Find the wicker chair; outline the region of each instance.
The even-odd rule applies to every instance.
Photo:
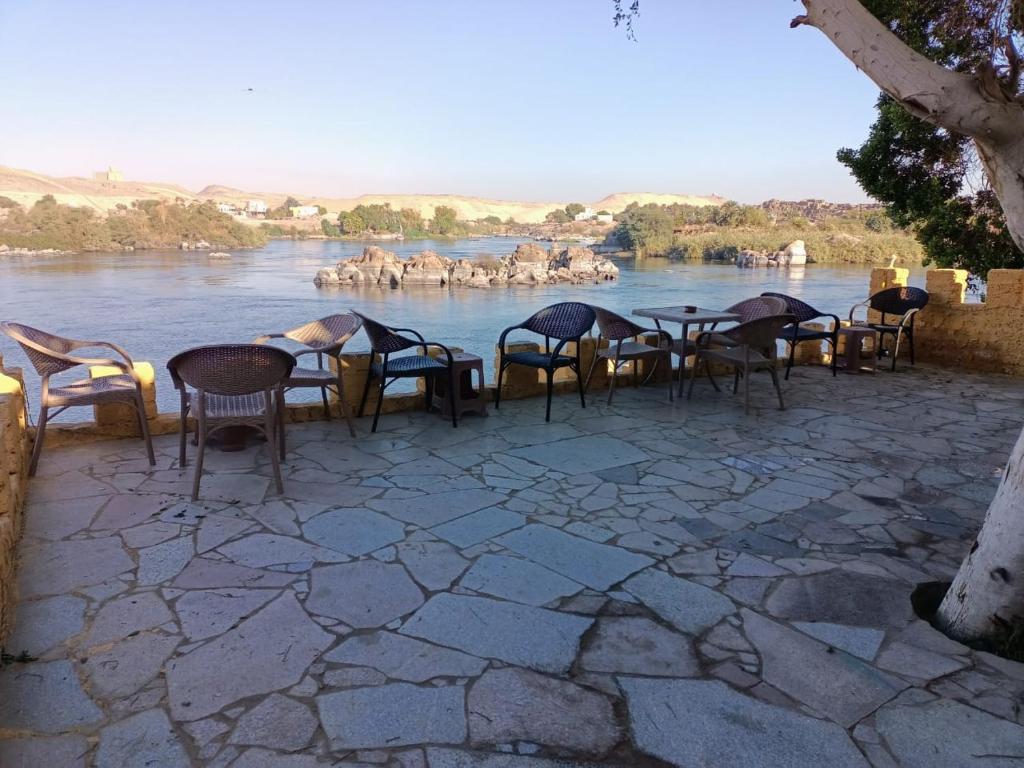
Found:
[[[592,376],[599,360],[606,362],[611,360],[613,364],[613,375],[609,378],[608,401],[609,406],[612,401],[617,373],[621,364],[643,360],[653,360],[654,364],[642,384],[646,383],[653,376],[659,361],[664,361],[668,371],[668,390],[670,402],[673,398],[672,367],[673,340],[671,334],[664,330],[645,328],[613,312],[596,306],[592,306],[599,330],[597,345],[586,381],[584,391],[588,390]],[[657,347],[639,341],[639,337],[645,334],[656,334],[659,338]],[[601,348],[601,339],[607,339],[615,345]]]
[[[351,437],[356,437],[355,428],[345,401],[342,371],[341,353],[345,344],[361,327],[362,321],[353,314],[338,314],[325,317],[284,332],[267,334],[256,339],[254,343],[263,344],[272,339],[287,339],[301,344],[306,348],[293,353],[297,360],[302,356],[316,354],[317,367],[295,367],[282,387],[285,393],[290,389],[315,387],[320,389],[326,418],[331,419],[328,391],[333,390],[337,394],[341,413],[346,421]],[[336,374],[323,366],[325,357],[335,358]]]
[[[796,322],[782,330],[779,338],[788,344],[788,360],[785,377],[787,381],[794,363],[796,347],[800,342],[826,340],[832,348],[831,363],[832,375],[836,376],[837,364],[837,354],[839,331],[841,325],[838,315],[821,312],[805,302],[785,294],[766,292],[762,296],[782,299],[786,305],[786,312],[796,317]],[[803,327],[802,324],[820,318],[831,318],[833,322],[831,330],[819,330]]]
[[[71,407],[123,402],[132,405],[135,409],[150,465],[156,464],[147,422],[141,384],[131,358],[123,348],[111,342],[76,340],[57,336],[19,323],[5,322],[0,324],[0,330],[20,345],[41,379],[40,409],[28,474],[34,476],[37,468],[48,420]],[[78,381],[51,387],[50,377],[81,365],[114,367],[120,370],[120,374]],[[123,360],[87,358],[70,355],[76,349],[102,347],[115,351]],[[57,409],[51,415],[50,408]]]
[[[187,416],[191,410],[195,418],[198,448],[192,493],[193,501],[198,498],[206,440],[212,434],[230,426],[246,426],[255,428],[265,434],[278,493],[284,492],[277,446],[279,441],[283,453],[283,437],[278,441],[278,429],[283,430],[283,386],[296,364],[295,356],[276,347],[252,344],[231,344],[198,347],[180,353],[167,362],[167,367],[181,399],[179,460],[182,467],[186,466]],[[195,388],[195,393],[188,392],[188,387]]]
[[[733,394],[737,393],[739,377],[743,375],[745,386],[745,412],[749,414],[750,374],[758,370],[768,370],[778,396],[780,409],[785,409],[776,369],[776,359],[774,353],[776,341],[782,329],[797,320],[792,314],[780,314],[747,321],[722,332],[703,332],[697,339],[697,355],[694,372],[688,389],[687,400],[692,397],[698,367],[703,361],[707,375],[717,392],[721,390],[710,371],[710,361],[716,361],[731,366],[735,370]]]
[[[884,340],[887,335],[893,336],[892,370],[895,371],[901,338],[906,337],[909,347],[911,365],[914,365],[914,344],[913,337],[915,316],[929,301],[929,293],[921,288],[903,286],[886,289],[874,294],[866,301],[858,304],[851,308],[849,315],[850,322],[854,324],[854,314],[857,309],[863,307],[879,312],[881,316],[879,322],[875,323],[863,321],[855,324],[873,328],[879,335],[879,339],[877,357],[881,358],[885,350]],[[895,322],[886,321],[887,314],[899,319]]]
[[[743,324],[754,320],[786,313],[787,305],[784,300],[773,295],[764,295],[743,300],[725,309],[725,312],[734,313],[740,316],[739,324]]]
[[[428,411],[432,405],[435,378],[441,376],[447,377],[447,391],[449,395],[453,427],[457,427],[457,415],[455,407],[455,390],[452,369],[453,358],[449,348],[437,342],[427,342],[420,333],[408,328],[390,328],[357,312],[353,312],[362,322],[370,342],[373,355],[382,355],[381,363],[371,362],[360,402],[358,416],[363,416],[372,378],[380,379],[380,388],[371,431],[376,432],[386,387],[399,378],[424,378],[426,386],[426,406]],[[446,360],[442,361],[427,355],[431,346],[444,352]],[[420,348],[423,353],[396,357],[390,355],[416,347]],[[412,334],[416,339],[407,338],[400,333]]]
[[[504,372],[510,365],[520,365],[546,371],[547,385],[546,421],[550,421],[550,417],[554,372],[559,368],[568,367],[576,373],[581,404],[585,409],[585,397],[579,353],[580,341],[583,335],[590,331],[596,319],[595,311],[588,305],[576,302],[566,302],[547,306],[522,323],[505,329],[499,337],[499,365],[497,387],[495,395],[495,409],[499,408],[502,383]],[[506,352],[506,339],[510,332],[519,329],[523,329],[545,337],[545,352]],[[576,350],[574,355],[561,354],[566,342],[575,342]],[[552,350],[550,343],[551,338],[559,341]]]

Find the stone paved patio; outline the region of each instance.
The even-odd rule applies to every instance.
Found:
[[[291,426],[285,498],[272,495],[265,449],[209,454],[200,504],[187,502],[190,472],[177,469],[175,437],[158,439],[158,467],[150,471],[138,441],[111,442],[46,453],[30,493],[21,552],[20,605],[8,652],[27,651],[38,659],[0,670],[0,765],[15,766],[261,766],[374,765],[441,768],[548,768],[578,766],[1020,766],[1024,760],[1024,667],[955,644],[912,615],[908,596],[915,583],[951,578],[985,511],[1024,416],[1024,389],[1018,379],[961,375],[923,367],[870,377],[831,379],[823,369],[798,369],[787,387],[790,411],[775,411],[769,388],[757,388],[754,414],[745,418],[739,401],[700,385],[693,402],[669,405],[658,389],[619,392],[611,409],[594,397],[585,412],[569,396],[557,400],[550,425],[538,400],[510,402],[486,419],[467,419],[456,431],[432,414],[384,416],[381,432],[352,441],[338,422]]]

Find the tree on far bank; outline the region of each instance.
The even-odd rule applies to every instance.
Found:
[[[626,248],[636,251],[638,256],[668,253],[673,244],[673,218],[666,208],[653,203],[641,206],[633,202],[617,217],[619,224],[615,231],[618,241]]]
[[[342,211],[338,217],[338,224],[342,233],[350,235],[359,234],[366,230],[366,224],[359,214],[352,211]]]
[[[571,203],[565,206],[565,212],[570,220],[574,219],[576,215],[584,212],[586,207],[579,203]]]
[[[545,222],[559,224],[564,224],[570,222],[570,217],[564,209],[559,208],[551,211],[545,216]]]
[[[457,213],[455,209],[448,206],[435,206],[434,215],[431,225],[431,230],[435,233],[441,235],[447,235],[454,234],[457,229]]]

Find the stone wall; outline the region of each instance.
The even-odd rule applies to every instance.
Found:
[[[13,607],[15,603],[15,547],[21,531],[28,462],[28,439],[21,374],[20,370],[5,370],[0,356],[0,648],[13,625]]]
[[[986,301],[982,303],[964,303],[968,274],[965,270],[935,269],[926,272],[926,288],[930,295],[929,303],[915,318],[915,355],[917,360],[970,371],[1024,375],[1024,270],[991,270],[988,276]],[[870,292],[907,284],[908,270],[899,268],[872,270]]]

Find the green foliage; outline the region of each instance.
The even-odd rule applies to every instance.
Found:
[[[17,203],[13,200],[5,196],[0,196],[0,209],[10,209],[19,207]]]
[[[358,217],[358,222],[354,219],[352,223],[362,222],[362,228],[357,230],[351,230],[342,222],[343,228],[347,234],[356,234],[367,231],[375,233],[398,233],[401,228],[401,218],[400,213],[393,210],[389,204],[385,204],[357,205],[350,213]]]
[[[568,223],[571,219],[567,212],[563,209],[555,209],[545,215],[545,221],[549,223],[562,224]]]
[[[402,229],[406,236],[417,237],[421,237],[427,234],[428,228],[422,216],[417,210],[409,208],[402,208],[399,213],[399,219],[401,223]]]
[[[434,216],[431,223],[431,231],[440,235],[447,236],[457,234],[459,229],[459,224],[456,210],[447,206],[436,206],[434,210]]]
[[[259,246],[266,242],[267,234],[238,222],[229,215],[220,213],[212,202],[189,204],[159,200],[139,200],[130,208],[124,206],[112,211],[105,219],[90,209],[58,204],[49,194],[40,199],[27,211],[19,206],[9,209],[6,217],[0,221],[0,241],[10,246],[40,250],[50,248],[62,250],[85,251],[109,250],[121,247],[130,247],[139,249],[178,247],[183,240],[192,243],[205,240],[214,247],[225,248]]]
[[[327,219],[321,219],[321,229],[323,234],[328,237],[339,237],[341,234],[341,228],[336,224],[331,222]]]
[[[490,215],[483,218],[480,222],[493,226],[499,226],[503,223],[499,216],[494,215]]]
[[[317,205],[318,215],[322,216],[327,214],[328,213],[327,208],[321,205]]]
[[[344,211],[339,214],[338,219],[339,228],[343,234],[350,235],[360,234],[367,230],[366,223],[362,217],[354,211]]]
[[[610,215],[610,212],[606,210],[602,209],[603,210],[598,211],[596,215]]]
[[[632,203],[618,216],[619,224],[615,232],[618,240],[627,248],[649,255],[668,253],[673,244],[673,217],[666,207],[651,203],[643,206]]]
[[[586,207],[578,203],[571,203],[565,206],[565,212],[570,220],[574,219],[576,215],[584,212]]]
[[[914,238],[904,233],[873,233],[864,231],[857,235],[844,232],[824,232],[813,229],[804,230],[787,227],[760,229],[722,229],[697,233],[677,233],[674,238],[671,251],[682,258],[720,260],[730,260],[742,249],[770,252],[781,250],[796,239],[803,239],[808,254],[814,261],[875,264],[888,264],[894,255],[899,264],[916,264],[922,259],[922,247]]]

